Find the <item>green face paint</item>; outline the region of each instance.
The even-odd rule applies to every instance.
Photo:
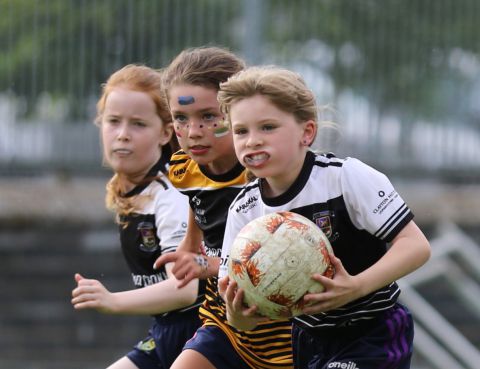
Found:
[[[218,138],[222,137],[228,134],[229,130],[229,126],[227,122],[224,121],[226,120],[222,120],[215,124],[213,132],[214,132],[214,136]]]

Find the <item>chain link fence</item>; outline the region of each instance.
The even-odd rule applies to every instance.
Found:
[[[245,58],[249,64],[276,64],[296,70],[303,75],[317,96],[319,105],[329,107],[323,118],[338,122],[338,131],[321,131],[317,147],[344,155],[355,156],[391,173],[465,179],[478,178],[480,170],[480,143],[478,98],[480,89],[477,26],[480,19],[480,3],[473,0],[416,1],[412,0],[366,0],[359,2],[344,0],[233,0],[229,1],[215,0],[102,0],[0,0],[0,45],[0,174],[36,174],[48,171],[65,171],[81,174],[99,174],[101,158],[97,134],[91,124],[101,83],[115,70],[128,63],[141,63],[156,67],[164,66],[185,47],[215,45],[227,47]]]

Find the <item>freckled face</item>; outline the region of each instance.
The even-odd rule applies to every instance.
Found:
[[[231,133],[224,123],[223,115],[220,111],[216,89],[195,85],[184,84],[173,86],[169,92],[169,104],[173,119],[174,127],[180,146],[191,158],[214,174],[222,174],[234,167],[238,161],[235,155]]]
[[[133,183],[142,179],[159,159],[161,155],[161,146],[169,142],[172,132],[170,124],[166,126],[156,112],[156,105],[147,93],[118,87],[112,90],[107,97],[101,121],[101,136],[104,152],[104,160],[114,171]]]

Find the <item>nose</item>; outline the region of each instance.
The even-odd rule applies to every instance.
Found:
[[[204,127],[204,123],[201,122],[194,119],[189,120],[188,129],[188,136],[189,138],[193,138],[202,137],[204,133],[203,131]]]
[[[246,144],[247,147],[257,147],[262,145],[263,143],[263,141],[259,134],[251,133],[248,136]]]
[[[117,139],[121,141],[128,141],[130,138],[129,127],[127,123],[123,122],[118,126],[117,137]]]

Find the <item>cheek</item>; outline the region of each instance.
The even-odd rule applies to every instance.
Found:
[[[222,137],[218,137],[214,136],[212,138],[212,142],[214,142],[216,146],[222,147],[222,151],[228,152],[229,151],[233,151],[235,147],[232,135],[230,131],[228,134]]]
[[[175,134],[178,139],[181,139],[182,138],[182,134],[180,130],[174,129],[174,133],[172,134]]]
[[[112,135],[109,131],[103,128],[102,128],[100,132],[100,138],[101,144],[105,152],[106,153],[109,148],[110,148],[112,139],[111,140]]]
[[[183,137],[181,132],[174,131],[173,133],[177,138],[178,143],[183,150],[185,150],[186,146],[186,136],[185,138],[183,133]]]

